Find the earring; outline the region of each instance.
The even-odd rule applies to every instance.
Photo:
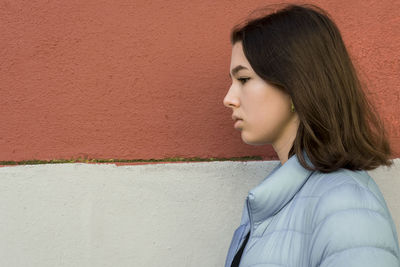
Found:
[[[295,108],[293,102],[291,105],[291,112],[294,113],[295,112]]]

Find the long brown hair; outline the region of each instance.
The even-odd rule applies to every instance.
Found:
[[[270,5],[254,12],[268,12],[255,18],[247,19],[233,28],[230,36],[231,44],[241,41],[243,46],[243,52],[256,73],[267,82],[275,86],[291,96],[295,109],[299,116],[300,122],[296,137],[289,152],[288,159],[296,153],[302,166],[309,170],[316,170],[326,173],[342,168],[353,170],[372,170],[381,165],[391,166],[394,162],[390,159],[391,151],[383,123],[372,104],[368,100],[343,41],[339,29],[324,9],[312,4],[287,4],[277,10],[275,5]],[[308,157],[315,167],[308,166],[301,151],[306,151]]]

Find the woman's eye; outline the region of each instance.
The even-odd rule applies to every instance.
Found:
[[[248,80],[251,78],[238,78],[239,81],[243,84]]]

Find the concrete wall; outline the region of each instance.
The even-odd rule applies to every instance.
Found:
[[[120,267],[143,266],[149,267],[170,266],[201,267],[205,266],[216,267],[223,266],[228,248],[235,228],[239,225],[244,202],[249,190],[263,180],[278,162],[274,161],[260,161],[234,162],[220,162],[155,164],[132,166],[118,166],[111,164],[59,164],[31,165],[0,168],[0,266],[28,267],[79,266],[116,266]],[[382,168],[369,172],[380,188],[386,200],[397,227],[400,231],[400,196],[398,192],[400,185],[400,160],[396,158],[394,167],[390,169]]]

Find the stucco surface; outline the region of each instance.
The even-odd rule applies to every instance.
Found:
[[[231,50],[229,35],[230,29],[253,9],[272,2],[259,0],[255,1],[165,1],[161,0],[111,1],[43,1],[6,0],[0,2],[0,121],[0,161],[45,160],[84,157],[102,159],[143,159],[177,157],[228,157],[260,155],[268,159],[275,159],[271,146],[248,146],[241,141],[239,132],[234,130],[230,112],[222,102],[231,82],[228,76]],[[326,0],[314,2],[330,13],[338,25],[351,55],[369,89],[369,97],[374,101],[388,128],[395,158],[400,156],[400,97],[400,16],[400,1],[383,0],[331,1]]]

